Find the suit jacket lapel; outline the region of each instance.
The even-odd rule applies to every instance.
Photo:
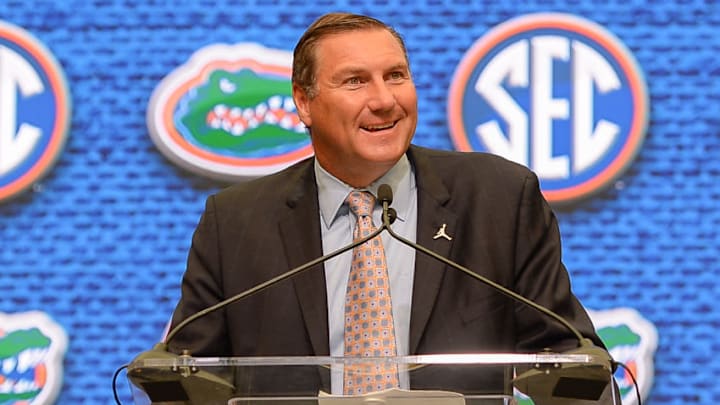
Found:
[[[288,179],[289,189],[287,200],[288,212],[280,219],[279,228],[289,266],[295,268],[322,255],[317,188],[314,177],[312,159]],[[451,196],[423,151],[413,146],[409,150],[408,155],[415,169],[418,193],[417,243],[444,257],[448,257],[453,243],[445,238],[432,239],[444,223],[450,235],[456,227],[457,215],[445,207]],[[315,355],[329,355],[326,285],[323,266],[319,265],[292,278]],[[410,324],[409,353],[414,354],[417,349],[436,300],[445,270],[446,265],[418,251],[416,261]]]
[[[412,147],[408,154],[414,166],[417,183],[418,211],[417,226],[417,243],[444,257],[448,257],[452,247],[452,241],[442,237],[434,238],[439,229],[445,224],[448,234],[452,237],[452,231],[455,227],[457,216],[445,207],[450,198],[449,192],[435,172],[436,168],[432,167],[426,156],[418,148]],[[421,252],[417,251],[411,313],[409,340],[409,353],[414,354],[417,350],[427,323],[435,304],[445,270],[445,264]]]
[[[288,212],[280,220],[279,227],[284,246],[284,250],[290,267],[295,268],[323,255],[318,209],[317,189],[314,177],[312,158],[307,164],[298,172],[297,176],[288,179],[290,186],[287,200]],[[326,285],[323,265],[319,264],[292,278],[299,303],[306,325],[308,335],[315,355],[329,355],[329,339],[328,335]]]

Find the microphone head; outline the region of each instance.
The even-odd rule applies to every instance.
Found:
[[[392,190],[390,186],[386,184],[381,184],[378,189],[378,194],[377,198],[380,203],[382,204],[386,202],[389,206],[392,203],[393,199],[393,195]]]
[[[393,208],[388,208],[387,212],[388,218],[388,220],[390,224],[394,223],[397,218],[397,211]]]

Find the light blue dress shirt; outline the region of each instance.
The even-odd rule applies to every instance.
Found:
[[[408,355],[409,329],[415,261],[415,250],[392,238],[387,231],[381,234],[387,260],[396,339],[397,355]],[[318,187],[323,254],[328,254],[351,243],[356,218],[350,212],[344,200],[353,188],[339,180],[323,169],[316,159],[314,168]],[[377,188],[382,184],[387,184],[393,189],[393,201],[391,205],[397,212],[398,218],[391,226],[396,233],[413,242],[416,240],[417,218],[417,192],[414,173],[408,158],[404,155],[393,168],[375,182],[365,189],[377,197]],[[341,357],[344,353],[344,305],[347,282],[350,270],[352,252],[348,251],[324,263],[328,304],[328,319],[330,352],[331,356]],[[342,369],[333,369],[331,380],[332,394],[342,394]],[[373,223],[379,227],[382,223],[382,207],[378,204],[373,211]],[[401,372],[400,379],[401,388],[409,388],[408,376]]]

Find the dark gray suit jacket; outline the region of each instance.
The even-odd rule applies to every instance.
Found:
[[[537,177],[526,168],[490,154],[438,151],[412,146],[407,153],[416,174],[418,202],[417,243],[472,270],[562,315],[584,334],[600,344],[588,316],[571,291],[568,275],[561,261],[560,236],[557,221],[540,192]],[[210,197],[195,233],[182,286],[182,298],[174,314],[173,324],[200,310],[322,255],[318,200],[312,159],[308,159],[276,174],[233,186]],[[412,301],[409,350],[411,354],[485,352],[535,352],[548,348],[561,351],[577,347],[577,340],[566,328],[533,309],[513,301],[464,274],[418,252]],[[321,264],[308,271],[190,324],[169,343],[172,350],[188,349],[197,356],[329,355],[326,286]],[[412,382],[413,386],[446,388],[451,381],[459,390],[478,385],[478,378],[443,372],[424,381],[419,377]],[[431,238],[444,223],[453,240]],[[327,389],[326,377],[317,383]]]

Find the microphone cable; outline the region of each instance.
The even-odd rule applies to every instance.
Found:
[[[614,364],[621,367],[627,372],[631,379],[633,384],[637,399],[637,405],[642,405],[642,399],[638,383],[635,376],[632,371],[628,366],[621,362],[616,362],[615,360]]]
[[[125,364],[118,368],[114,373],[112,380],[112,390],[114,398],[116,405],[122,405],[118,395],[117,384],[117,379],[121,371],[128,368],[129,364]]]

